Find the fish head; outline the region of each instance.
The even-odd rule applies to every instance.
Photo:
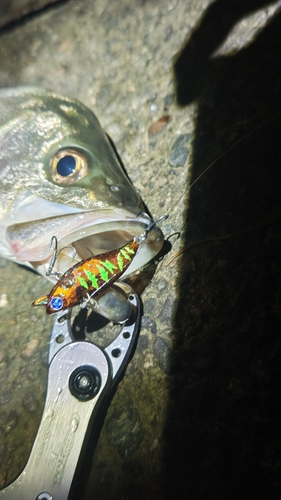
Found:
[[[0,207],[0,254],[17,262],[27,265],[45,276],[53,253],[50,243],[54,235],[59,247],[64,249],[57,258],[55,271],[62,273],[75,263],[92,255],[100,254],[122,246],[136,236],[143,233],[149,224],[148,217],[140,213],[145,211],[143,202],[126,174],[110,141],[93,112],[76,100],[37,88],[28,87],[0,90],[0,139],[1,143],[0,160],[1,188]],[[153,227],[127,272],[131,273],[146,263],[158,253],[163,243],[163,234],[159,228]]]

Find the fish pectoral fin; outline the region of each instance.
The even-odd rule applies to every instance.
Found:
[[[45,295],[41,297],[33,302],[32,301],[32,306],[47,305],[49,297],[48,295]]]

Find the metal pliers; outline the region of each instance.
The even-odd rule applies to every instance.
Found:
[[[131,304],[131,316],[123,325],[120,332],[113,342],[104,349],[89,341],[75,341],[71,327],[71,310],[61,311],[55,315],[49,346],[49,365],[46,400],[41,422],[27,463],[24,469],[16,480],[0,492],[0,499],[15,500],[66,500],[72,496],[72,488],[79,473],[89,435],[99,432],[101,427],[99,421],[101,409],[109,403],[136,345],[140,322],[140,306],[138,297],[128,285],[121,284]]]

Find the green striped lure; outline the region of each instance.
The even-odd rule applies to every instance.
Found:
[[[55,273],[59,279],[49,294],[39,298],[31,304],[35,306],[42,305],[46,306],[47,315],[72,307],[76,305],[87,306],[91,299],[95,298],[107,288],[117,281],[128,268],[135,256],[141,243],[145,241],[149,232],[156,223],[161,219],[167,218],[167,214],[154,222],[150,219],[149,223],[143,234],[136,237],[121,248],[82,260],[69,269],[60,277]],[[55,263],[56,258],[59,253],[56,250],[49,269],[48,274],[52,274],[52,269]]]

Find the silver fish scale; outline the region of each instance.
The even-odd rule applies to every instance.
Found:
[[[121,247],[137,235],[142,234],[148,222],[147,217],[137,215],[145,210],[141,199],[126,175],[107,136],[93,112],[77,101],[37,87],[19,87],[0,90],[0,178],[0,255],[30,266],[45,277],[52,254],[49,243],[55,235],[61,248],[67,249],[58,258],[56,271],[65,272],[73,263],[73,252],[69,256],[68,245],[77,245],[76,261]],[[159,252],[163,241],[163,233],[153,231],[130,266],[131,274],[143,266]],[[75,161],[74,175],[67,176],[60,175],[57,169],[58,162],[65,156],[72,156]]]
[[[77,101],[57,95],[53,92],[45,91],[35,88],[24,88],[0,90],[0,139],[1,143],[0,166],[0,173],[2,181],[7,187],[5,195],[5,204],[18,196],[18,190],[22,188],[28,189],[31,193],[54,202],[73,206],[84,209],[92,209],[122,204],[125,198],[131,206],[142,206],[138,196],[131,186],[118,161],[106,135],[101,128],[97,119],[91,111]],[[86,181],[82,179],[73,185],[61,186],[53,182],[49,172],[48,165],[50,158],[57,150],[68,147],[78,147],[85,152],[89,160],[90,166]],[[7,193],[9,185],[12,193]],[[111,186],[118,187],[112,190]]]

